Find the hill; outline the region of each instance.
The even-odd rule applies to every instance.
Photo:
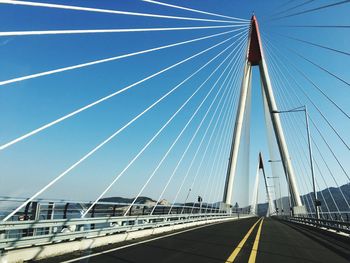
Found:
[[[324,212],[328,212],[328,210],[333,213],[340,211],[349,211],[349,207],[347,203],[350,203],[350,184],[346,184],[339,187],[331,187],[317,192],[318,199],[321,201],[321,210]],[[313,195],[311,192],[302,196],[302,200],[304,203],[304,199],[308,210],[313,211],[313,207],[310,209],[309,205],[312,206],[313,204]],[[258,211],[259,215],[265,215],[267,210],[267,203],[263,203],[258,205]],[[286,213],[289,203],[288,197],[282,197],[282,204]],[[279,198],[276,203],[280,204]]]
[[[122,203],[126,203],[128,204],[133,202],[134,198],[115,197],[114,197],[108,197],[100,199],[101,202],[105,202]],[[138,197],[135,203],[140,204],[152,203],[156,203],[156,200],[154,200],[148,197],[141,196],[139,197]]]

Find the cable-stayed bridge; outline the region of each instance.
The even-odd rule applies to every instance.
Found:
[[[0,138],[1,179],[0,214],[0,262],[19,262],[37,260],[53,262],[95,261],[100,262],[348,262],[350,258],[349,109],[348,97],[349,39],[348,33],[350,1],[287,1],[275,3],[235,4],[228,1],[181,3],[148,0],[124,2],[0,1],[1,22],[0,39],[1,69],[0,90],[2,112]]]

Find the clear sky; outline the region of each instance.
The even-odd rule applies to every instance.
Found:
[[[184,1],[175,0],[166,2],[210,12],[247,19],[255,12],[260,24],[263,44],[278,104],[281,110],[301,106],[296,97],[308,106],[311,117],[334,151],[345,171],[349,174],[349,151],[288,75],[288,69],[312,100],[321,110],[345,143],[350,144],[350,119],[344,115],[350,113],[349,85],[333,77],[296,55],[285,47],[292,49],[337,75],[346,82],[350,82],[349,69],[350,65],[349,54],[350,39],[349,28],[319,28],[285,27],[289,25],[350,25],[350,3],[287,18],[275,19],[280,16],[310,9],[339,1],[315,1],[296,7],[309,1],[209,0]],[[1,151],[0,156],[0,195],[28,198],[160,97],[190,75],[231,43],[234,39],[198,57],[33,136]],[[0,145],[4,144],[39,127],[224,40],[237,32],[193,43],[109,62],[0,86]],[[214,29],[153,32],[20,36],[0,36],[0,81],[129,53],[231,30],[227,28]],[[228,54],[224,54],[157,106],[142,117],[46,191],[39,197],[94,200],[137,153]],[[26,6],[0,4],[0,31],[143,28],[229,25],[225,23],[163,19]],[[228,61],[223,66],[144,153],[109,191],[105,196],[135,196],[221,73]],[[233,202],[248,203],[248,189],[253,183],[258,152],[262,151],[266,160],[273,159],[268,152],[258,70],[254,69],[252,88],[252,107],[249,176],[237,176]],[[305,140],[304,116],[298,113],[294,116],[283,116],[282,118],[301,193],[311,192]],[[204,200],[215,201],[221,198],[228,155],[223,154],[211,180],[207,183],[217,144],[223,140],[226,151],[229,147],[229,133],[218,133],[213,136],[212,155],[208,154],[189,199],[194,200],[197,195],[205,195]],[[215,89],[142,194],[157,199],[215,95]],[[57,1],[44,2],[97,8],[210,19],[226,19],[157,5],[136,0],[120,1]],[[315,152],[317,181],[320,189],[350,182],[313,126],[311,126],[312,136],[335,177],[334,181],[316,148]],[[215,108],[216,102],[164,195],[165,199],[173,201],[190,164]],[[177,201],[184,201],[204,151],[205,145],[196,159]],[[349,53],[343,54],[302,43],[284,36],[288,35]],[[339,106],[331,103],[291,66],[290,61]],[[277,173],[282,174],[280,165],[275,163]],[[223,117],[218,123],[224,123],[228,120]],[[233,88],[240,86],[240,78]],[[240,59],[240,71],[244,67]],[[227,127],[232,129],[232,121]],[[289,80],[283,79],[284,73]]]

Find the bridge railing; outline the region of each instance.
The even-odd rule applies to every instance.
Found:
[[[201,204],[186,204],[169,206],[161,205],[155,206],[151,204],[134,204],[129,210],[130,204],[124,203],[100,202],[84,217],[82,216],[91,203],[72,201],[42,200],[38,200],[28,204],[23,210],[17,213],[7,221],[0,223],[0,250],[58,242],[76,240],[114,234],[151,228],[181,224],[205,220],[209,220],[232,217],[239,217],[240,215],[249,213],[248,210],[241,209],[234,212],[223,210],[213,205]],[[12,200],[12,202],[20,202],[20,200]],[[2,213],[7,213],[4,209]]]
[[[84,238],[89,238],[151,228],[181,224],[204,220],[210,220],[238,216],[234,214],[222,213],[211,213],[199,214],[182,214],[150,215],[128,216],[85,218],[57,219],[43,220],[9,221],[0,223],[0,249],[7,249],[66,241],[78,240]]]
[[[192,214],[215,213],[223,213],[223,210],[216,205],[208,204],[191,203],[171,205],[160,205],[154,206],[154,203],[142,204],[135,203],[130,208],[130,203],[99,202],[83,217],[88,218],[113,216],[125,216],[151,215],[174,214]],[[24,208],[8,220],[11,221],[44,220],[55,219],[63,219],[80,218],[91,204],[91,203],[84,201],[48,200],[40,199],[29,203]],[[0,207],[0,220],[8,214],[17,206],[17,203],[23,202],[27,199],[17,198],[19,199],[9,198],[0,198],[0,202],[7,202],[7,207]],[[234,212],[244,213],[249,213],[248,209],[239,209]]]
[[[331,212],[320,212],[319,215],[320,219],[330,220],[339,221],[350,222],[350,211],[335,211]],[[298,215],[298,217],[305,217],[316,218],[316,214],[314,213],[310,213],[310,212],[306,215]]]
[[[350,222],[348,221],[333,220],[321,219],[317,219],[313,217],[308,217],[304,216],[292,217],[288,216],[286,217],[282,217],[282,219],[287,220],[291,222],[298,223],[306,225],[324,229],[331,230],[338,232],[345,233],[350,235]]]

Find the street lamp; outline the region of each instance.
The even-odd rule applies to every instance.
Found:
[[[278,186],[279,190],[278,188],[279,193],[280,205],[281,213],[284,212],[283,207],[282,197],[281,192],[281,187],[279,178],[281,177],[278,176],[271,176],[266,178],[271,179],[278,179]],[[271,161],[270,159],[269,161]],[[277,212],[278,214],[278,211]]]
[[[310,165],[312,178],[313,192],[315,210],[315,214],[317,219],[319,219],[319,211],[318,207],[322,204],[321,203],[317,198],[316,186],[315,180],[314,169],[312,153],[312,149],[310,131],[309,125],[308,114],[306,105],[289,110],[283,111],[272,111],[272,113],[277,114],[284,113],[303,112],[304,112],[306,125],[307,137],[309,152]]]
[[[289,211],[291,215],[293,215],[292,202],[291,196],[292,198],[291,191],[288,177],[286,174],[287,186],[288,190],[287,194],[288,192],[289,207]],[[282,162],[282,160],[269,160],[268,162],[272,163],[277,162]]]

